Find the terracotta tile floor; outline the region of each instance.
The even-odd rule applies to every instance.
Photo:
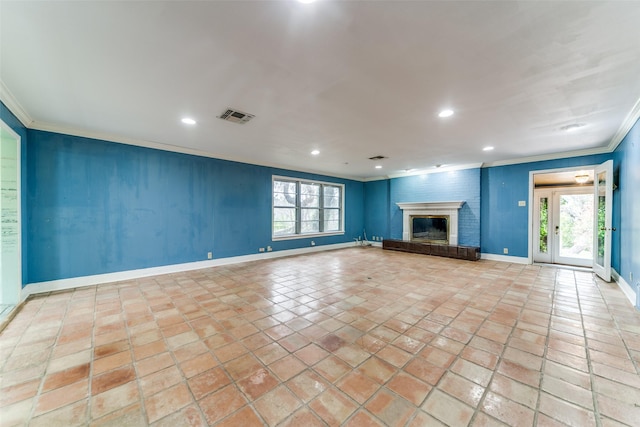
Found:
[[[0,336],[0,425],[59,426],[175,426],[192,425],[247,426],[405,426],[454,426],[545,425],[603,426],[640,425],[640,317],[615,284],[604,283],[587,272],[484,261],[471,262],[386,251],[375,248],[356,248],[222,267],[78,289],[31,299]]]

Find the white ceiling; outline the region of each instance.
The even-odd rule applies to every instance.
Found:
[[[497,164],[515,159],[561,157],[563,152],[606,152],[615,136],[635,117],[640,93],[640,2],[521,2],[343,1],[319,0],[309,6],[293,1],[213,1],[45,2],[0,0],[0,77],[3,89],[2,97],[30,127],[94,136],[247,162],[363,179],[443,164],[454,167],[480,163]],[[216,119],[228,106],[256,115],[250,123],[240,125]],[[441,119],[436,115],[445,106],[456,110],[453,117]],[[369,156],[388,156],[377,171]],[[179,121],[186,115],[199,122],[190,128]],[[572,133],[562,127],[576,123],[586,125]],[[490,152],[481,151],[488,144],[496,148]],[[309,155],[314,148],[322,152],[316,157]]]

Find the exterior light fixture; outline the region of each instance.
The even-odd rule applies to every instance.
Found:
[[[581,184],[582,184],[586,183],[589,179],[589,175],[587,174],[577,174],[579,175],[575,175],[574,180],[575,178],[576,183]]]

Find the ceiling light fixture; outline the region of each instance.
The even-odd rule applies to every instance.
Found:
[[[576,175],[574,176],[576,183],[581,184],[585,184],[589,179],[589,175],[587,174],[582,174],[584,173]]]
[[[450,109],[445,109],[441,111],[440,112],[438,115],[440,118],[446,118],[452,116],[454,113],[454,111]]]
[[[320,153],[320,151],[316,149],[316,150],[311,151],[311,154],[315,156],[315,155],[319,155]]]
[[[494,150],[494,147],[492,146],[488,146],[486,147],[485,148],[484,146],[483,151],[490,151]]]
[[[561,129],[567,132],[572,132],[577,130],[587,125],[583,123],[573,123],[575,124],[570,124],[562,127]]]
[[[196,121],[194,119],[186,117],[181,119],[181,122],[188,125],[195,125],[196,123]]]

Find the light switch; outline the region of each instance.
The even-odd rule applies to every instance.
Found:
[[[518,206],[521,207],[525,207],[526,205],[526,201],[518,201]]]

